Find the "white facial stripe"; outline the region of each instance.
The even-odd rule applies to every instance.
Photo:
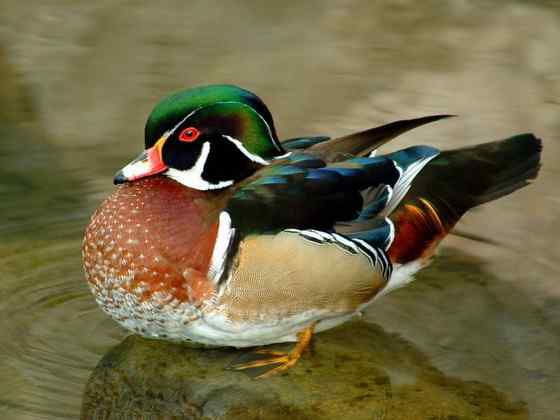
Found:
[[[220,213],[218,231],[211,259],[208,275],[210,279],[216,284],[220,281],[225,269],[229,250],[235,234],[235,229],[231,227],[231,218],[227,212],[224,211]]]
[[[245,148],[242,142],[228,135],[221,135],[235,145],[244,155],[252,161],[258,163],[262,165],[269,165],[269,162],[265,160],[259,156],[251,153]]]
[[[288,152],[282,155],[278,156],[277,156],[272,159],[277,160],[289,157],[292,153],[293,152]]]
[[[185,121],[201,109],[204,107],[200,107],[193,110],[171,129],[165,132],[164,135],[167,138],[173,133],[177,130],[178,127],[182,125]]]
[[[202,178],[202,172],[204,171],[204,167],[210,153],[210,142],[204,142],[199,156],[194,166],[187,170],[178,170],[170,167],[164,174],[166,176],[186,186],[199,190],[209,190],[223,188],[227,187],[233,184],[234,180],[222,181],[215,183],[210,183]]]
[[[269,134],[270,140],[271,138],[273,145],[278,149],[276,150],[282,151],[282,149],[278,142],[275,140],[271,129],[268,123],[264,117],[252,107],[248,105],[241,102],[235,101],[221,101],[216,103],[235,103],[239,104],[248,108],[253,112],[260,118],[267,128]]]
[[[275,140],[270,127],[265,118],[258,112],[250,106],[241,102],[235,101],[219,101],[212,104],[200,107],[193,110],[171,129],[165,132],[163,136],[169,137],[173,133],[189,118],[200,110],[213,105],[218,104],[238,104],[248,108],[258,116],[266,126],[269,136],[277,150],[281,151],[282,149],[278,142]]]

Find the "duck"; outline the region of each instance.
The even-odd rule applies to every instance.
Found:
[[[233,85],[210,85],[179,91],[161,100],[150,113],[145,126],[145,149],[114,176],[115,189],[94,212],[84,234],[82,252],[85,277],[99,307],[125,329],[148,338],[241,348],[255,348],[256,359],[232,366],[239,370],[260,368],[262,379],[281,373],[294,366],[310,345],[313,335],[341,324],[357,316],[379,298],[410,283],[418,271],[429,264],[438,246],[467,210],[496,199],[525,186],[538,176],[542,146],[541,140],[529,133],[464,148],[445,150],[422,144],[380,155],[377,149],[396,137],[420,126],[451,117],[446,114],[401,120],[340,137],[316,136],[279,140],[271,112],[256,94]],[[288,353],[271,350],[267,345],[288,342],[296,343]]]

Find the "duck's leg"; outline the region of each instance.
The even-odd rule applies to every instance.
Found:
[[[256,368],[273,365],[279,365],[256,377],[256,379],[262,379],[267,378],[285,371],[296,364],[301,356],[309,346],[311,342],[316,322],[298,333],[298,341],[290,353],[281,352],[265,349],[259,349],[254,353],[270,356],[250,362],[235,365],[231,367],[236,370],[240,370]]]

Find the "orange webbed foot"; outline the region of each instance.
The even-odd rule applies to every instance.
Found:
[[[265,357],[246,363],[236,364],[230,367],[235,370],[242,370],[260,368],[270,366],[276,366],[255,377],[255,379],[265,379],[283,372],[296,364],[306,349],[308,349],[311,342],[315,323],[298,333],[298,341],[292,351],[288,353],[265,349],[256,350],[254,353],[260,355],[265,355],[270,357]]]

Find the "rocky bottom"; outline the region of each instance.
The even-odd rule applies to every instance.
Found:
[[[431,365],[429,359],[407,341],[374,325],[354,322],[316,336],[313,348],[287,374],[264,380],[254,380],[246,373],[228,370],[227,366],[245,354],[248,350],[194,348],[184,345],[145,339],[138,336],[129,336],[105,355],[91,374],[83,394],[81,419],[144,418],[233,419],[366,419],[370,420],[411,419],[442,420],[499,419],[528,419],[526,403],[512,401],[504,394],[483,383],[448,377]],[[277,345],[274,349],[290,349],[289,345]]]

